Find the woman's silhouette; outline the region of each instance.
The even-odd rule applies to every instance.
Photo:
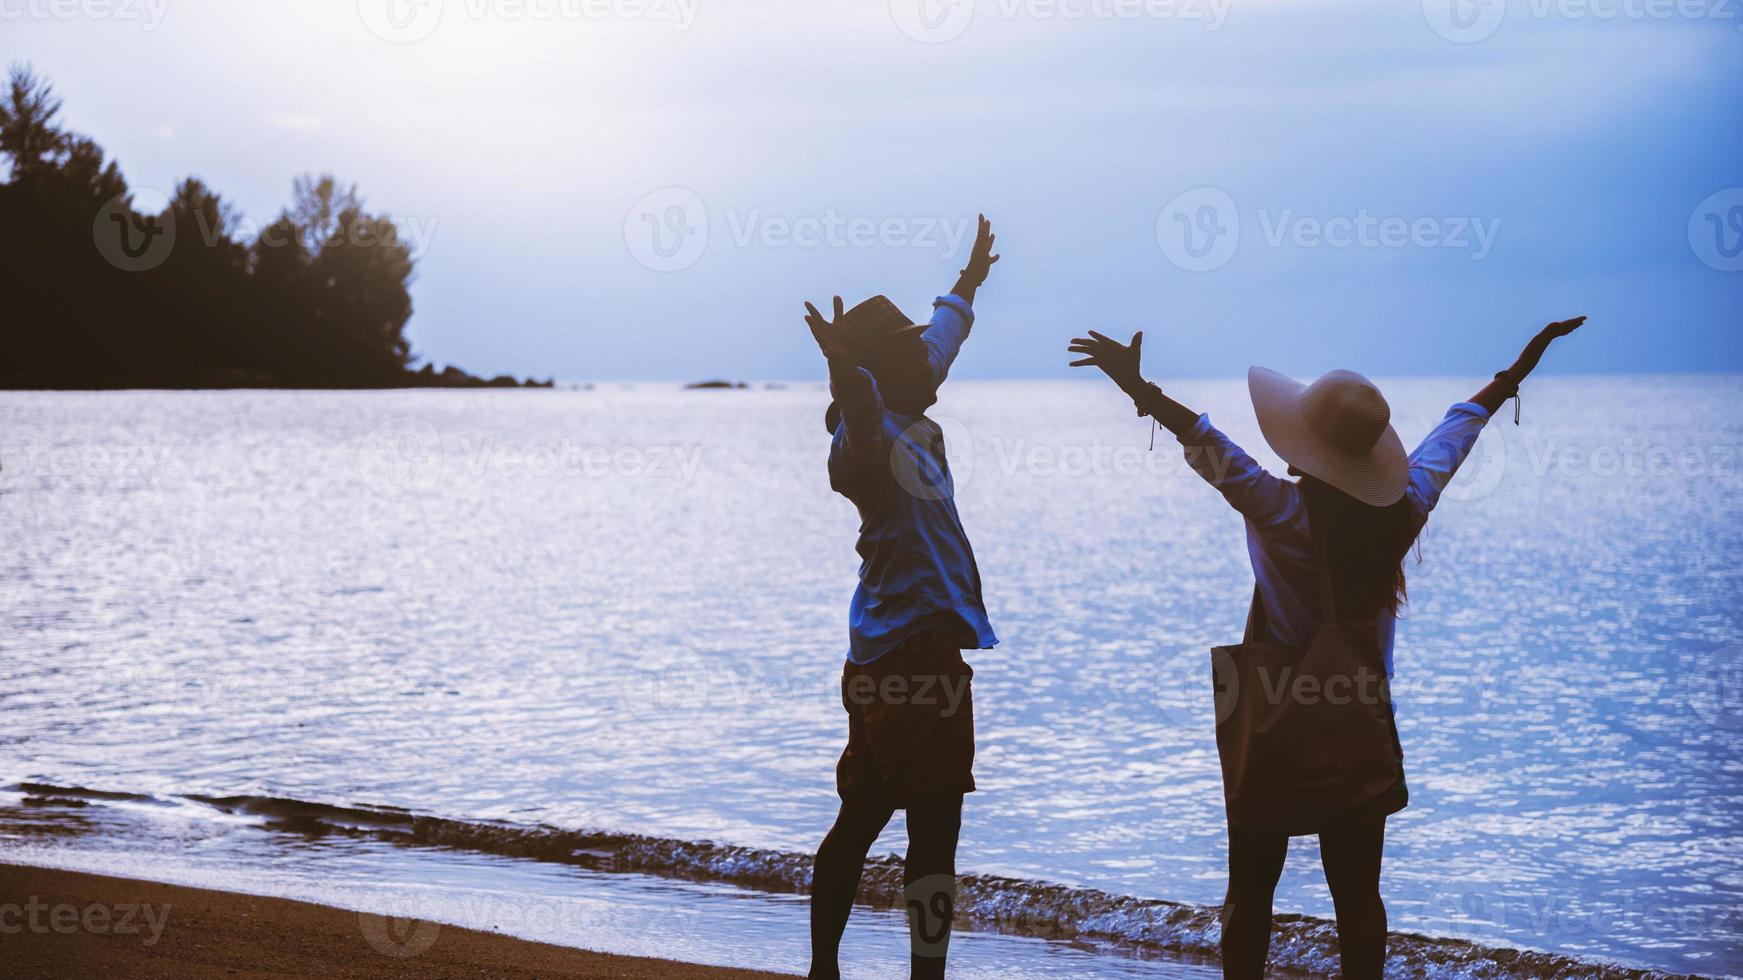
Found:
[[[1217,651],[1229,664],[1218,669],[1219,697],[1239,686],[1234,703],[1218,703],[1218,734],[1230,828],[1228,891],[1223,910],[1222,952],[1225,977],[1262,977],[1269,944],[1273,895],[1292,835],[1317,834],[1335,910],[1344,977],[1380,978],[1385,958],[1386,913],[1378,890],[1386,817],[1408,803],[1390,701],[1381,682],[1372,705],[1327,705],[1335,680],[1351,682],[1370,669],[1391,677],[1395,614],[1406,596],[1403,560],[1440,496],[1488,420],[1518,389],[1552,341],[1580,327],[1584,316],[1548,325],[1524,349],[1517,361],[1467,401],[1455,404],[1414,453],[1406,456],[1379,389],[1354,372],[1335,371],[1306,386],[1263,368],[1252,368],[1248,382],[1262,433],[1298,481],[1285,481],[1267,472],[1198,413],[1190,411],[1140,376],[1141,331],[1125,346],[1097,332],[1072,341],[1073,366],[1098,366],[1134,400],[1140,415],[1150,415],[1180,438],[1190,464],[1244,516],[1256,585],[1245,645]],[[1333,680],[1316,675],[1312,699],[1294,692],[1267,705],[1255,697],[1268,664],[1303,674],[1328,664],[1354,666]],[[1229,684],[1258,670],[1260,684]]]

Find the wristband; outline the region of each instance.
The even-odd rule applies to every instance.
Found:
[[[1509,370],[1497,371],[1494,377],[1498,380],[1506,380],[1509,384],[1515,407],[1514,420],[1516,426],[1520,425],[1521,413],[1520,383],[1514,379]]]

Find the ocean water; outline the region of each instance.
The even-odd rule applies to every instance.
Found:
[[[821,384],[722,392],[643,384],[549,391],[0,393],[0,711],[0,781],[21,797],[78,797],[75,788],[202,806],[216,815],[349,828],[379,837],[575,864],[603,852],[614,867],[790,893],[834,813],[833,763],[846,733],[836,688],[855,569],[855,511],[827,488]],[[1678,973],[1743,974],[1743,404],[1743,376],[1534,379],[1521,426],[1497,419],[1434,515],[1409,570],[1412,601],[1400,627],[1395,691],[1413,804],[1389,823],[1385,879],[1398,975],[1494,975],[1495,949],[1523,947],[1577,960]],[[1212,948],[1225,849],[1207,650],[1238,639],[1251,586],[1239,518],[1190,471],[1165,431],[1156,440],[1112,387],[1085,382],[952,382],[933,414],[945,428],[1000,647],[974,654],[979,757],[959,858],[977,924],[1192,954]],[[1280,933],[1280,962],[1322,970],[1330,904],[1312,840],[1295,841],[1276,904],[1306,917]],[[1382,380],[1408,444],[1480,379]],[[1172,388],[1268,463],[1240,382],[1196,381]],[[140,841],[110,828],[81,847],[137,855]],[[0,825],[0,854],[34,840]],[[902,850],[899,820],[878,850]]]

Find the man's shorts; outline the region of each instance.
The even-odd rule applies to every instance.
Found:
[[[837,765],[837,788],[843,800],[864,796],[904,809],[913,800],[932,795],[965,794],[976,789],[972,773],[974,742],[971,684],[973,672],[947,634],[927,630],[912,637],[867,666],[848,662],[843,671],[842,698],[849,717],[849,741]]]

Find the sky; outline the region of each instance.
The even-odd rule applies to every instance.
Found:
[[[284,207],[296,175],[329,172],[358,185],[371,209],[393,215],[420,256],[409,337],[424,359],[474,371],[568,379],[821,378],[823,366],[802,320],[802,302],[887,294],[917,319],[963,266],[977,211],[992,218],[1003,257],[977,301],[978,324],[955,377],[1066,378],[1066,341],[1084,330],[1146,331],[1145,370],[1154,377],[1237,376],[1256,361],[1301,377],[1342,366],[1381,376],[1492,373],[1543,323],[1584,313],[1590,324],[1545,367],[1558,373],[1743,370],[1743,9],[1740,0],[206,0],[0,0],[0,60],[29,62],[65,99],[65,124],[104,145],[143,198],[197,174],[258,227]]]

